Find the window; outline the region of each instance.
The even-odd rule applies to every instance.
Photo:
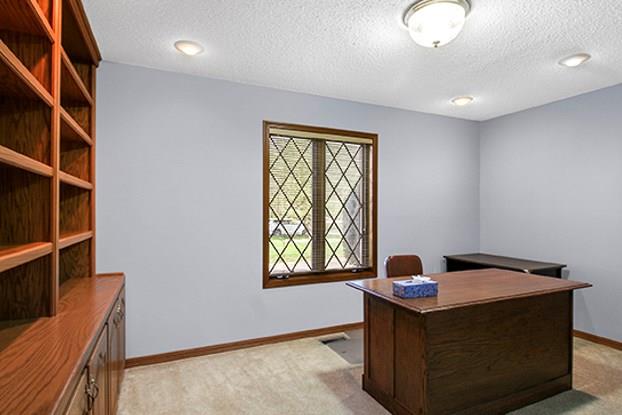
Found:
[[[264,199],[263,274],[264,288],[376,277],[376,147],[377,135],[365,133],[278,123],[264,122]]]

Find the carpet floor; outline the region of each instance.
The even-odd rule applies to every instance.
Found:
[[[156,365],[127,369],[120,397],[118,414],[122,415],[217,414],[227,415],[248,414],[252,415],[317,414],[337,415],[344,414],[389,414],[378,403],[361,389],[362,367],[360,361],[362,342],[360,332],[352,332],[348,341],[340,345],[335,342],[326,345],[318,339],[305,339]],[[568,414],[579,415],[622,414],[622,352],[579,339],[575,339],[574,382],[575,389],[513,412],[512,415],[555,415]]]

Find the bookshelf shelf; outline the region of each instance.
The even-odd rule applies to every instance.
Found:
[[[93,190],[93,185],[87,181],[71,175],[62,171],[59,171],[59,176],[61,183],[67,184],[86,190]]]
[[[72,129],[83,137],[91,137],[86,131],[91,131],[92,113],[92,107],[88,104],[83,103],[64,98],[61,93],[61,109],[64,114],[63,118],[65,119],[68,124],[71,124]]]
[[[61,126],[61,135],[69,139],[81,140],[90,146],[92,146],[93,142],[89,135],[85,131],[73,118],[65,109],[61,108],[60,112],[62,121]]]
[[[92,231],[87,231],[85,232],[81,232],[63,235],[59,239],[58,245],[59,249],[63,249],[90,239],[94,236]]]
[[[47,165],[3,146],[0,146],[0,163],[22,169],[32,173],[47,177],[53,177],[53,168]]]
[[[0,272],[3,272],[52,253],[52,242],[36,242],[34,243],[19,245],[0,246]]]

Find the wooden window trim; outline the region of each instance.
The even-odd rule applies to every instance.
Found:
[[[309,284],[326,283],[373,278],[377,278],[377,220],[378,198],[377,192],[378,138],[377,134],[362,132],[312,126],[268,121],[263,120],[263,202],[263,224],[262,228],[263,264],[263,288],[265,289]],[[295,278],[281,279],[271,278],[269,270],[269,199],[270,173],[269,169],[270,133],[271,128],[276,128],[299,131],[355,137],[368,139],[372,140],[371,193],[371,217],[372,221],[371,230],[370,252],[372,259],[370,268],[357,272],[341,271],[317,273],[299,274]]]

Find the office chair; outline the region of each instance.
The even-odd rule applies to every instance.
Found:
[[[417,275],[423,274],[423,266],[420,257],[416,255],[394,255],[386,258],[385,263],[387,278],[393,277]]]

